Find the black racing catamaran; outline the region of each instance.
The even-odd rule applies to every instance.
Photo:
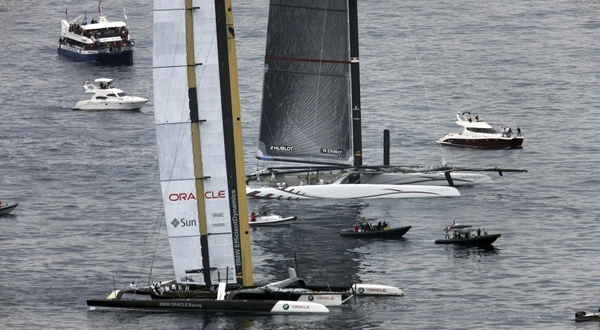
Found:
[[[329,312],[324,305],[306,301],[299,301],[300,295],[278,293],[274,289],[253,290],[257,293],[249,292],[232,293],[231,287],[241,288],[253,285],[247,206],[245,194],[244,164],[233,18],[230,0],[189,0],[181,1],[155,0],[154,15],[154,52],[153,67],[156,129],[160,175],[166,223],[176,278],[145,287],[113,291],[107,299],[93,299],[87,301],[88,306],[158,310],[234,311],[277,313],[318,313]]]

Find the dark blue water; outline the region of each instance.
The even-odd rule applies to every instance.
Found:
[[[573,314],[578,309],[596,309],[600,304],[600,290],[597,285],[600,226],[598,185],[600,85],[600,3],[593,1],[428,1],[359,1],[365,163],[381,163],[382,130],[392,130],[392,164],[439,165],[444,157],[450,165],[527,168],[527,174],[508,174],[491,185],[461,188],[462,197],[449,199],[294,202],[250,202],[250,207],[299,217],[296,224],[277,228],[260,228],[252,233],[255,280],[260,283],[284,277],[296,254],[301,275],[315,282],[376,282],[403,287],[404,299],[364,299],[323,316],[273,316],[170,314],[120,311],[89,311],[84,300],[107,296],[115,282],[121,286],[152,268],[156,280],[173,276],[163,228],[156,245],[155,226],[162,227],[160,189],[158,183],[152,96],[152,6],[146,0],[103,1],[104,11],[113,19],[121,19],[122,6],[127,6],[128,23],[136,44],[133,66],[115,67],[72,62],[56,56],[60,24],[66,6],[71,18],[85,11],[95,13],[96,2],[23,0],[0,2],[0,87],[0,200],[20,203],[13,215],[0,217],[0,329],[342,329],[562,329],[574,327]],[[257,138],[268,0],[234,1],[247,168],[255,170],[254,149]],[[438,147],[436,139],[460,128],[453,123],[456,111],[474,111],[495,126],[520,126],[526,137],[523,150],[488,151]],[[110,77],[129,94],[149,97],[151,101],[139,112],[75,112],[70,108],[84,96],[82,82],[100,77]],[[492,251],[439,246],[433,244],[453,218],[503,234]],[[337,233],[360,216],[389,220],[394,225],[413,225],[403,241],[375,241],[343,240]],[[597,329],[598,324],[576,325],[576,329]],[[146,258],[156,250],[156,260]]]

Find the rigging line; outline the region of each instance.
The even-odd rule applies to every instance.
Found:
[[[142,277],[142,271],[143,273],[148,258],[150,254],[150,249],[152,242],[156,239],[157,241],[160,233],[160,222],[158,221],[160,218],[159,212],[156,212],[157,216],[154,221],[154,224],[150,233],[148,233],[148,228],[146,231],[143,242],[143,251],[142,253],[143,257],[139,272],[136,278],[137,281]],[[156,232],[158,228],[158,233]]]
[[[401,11],[404,17],[404,19],[411,43],[415,60],[417,64],[418,69],[421,81],[422,81],[423,89],[424,90],[428,108],[433,122],[436,139],[439,135],[436,122],[434,119],[434,117],[428,90],[426,82],[424,78],[421,66],[418,57],[415,44],[414,36],[411,29],[406,13],[403,3],[400,3]],[[444,151],[441,144],[437,143],[442,157],[442,163],[445,165]]]
[[[142,271],[145,264],[146,259],[150,259],[149,265],[148,276],[148,285],[150,285],[153,270],[157,252],[159,241],[160,243],[160,237],[161,229],[163,228],[161,224],[164,223],[164,215],[158,214],[155,220],[155,224],[153,230],[152,239],[149,243],[146,255],[144,259],[144,265],[142,265]],[[154,249],[151,251],[152,242],[154,242]],[[139,276],[141,279],[141,274]]]
[[[136,278],[139,281],[142,277],[142,275],[150,257],[150,250],[152,243],[153,245],[154,240],[158,240],[157,235],[158,237],[157,231],[160,227],[158,224],[158,219],[161,217],[156,217],[150,234],[145,236],[143,246],[144,246],[142,263],[140,269]]]

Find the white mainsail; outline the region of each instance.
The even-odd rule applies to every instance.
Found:
[[[154,106],[160,177],[166,221],[176,279],[201,284],[216,284],[220,279],[247,285],[252,285],[251,263],[244,178],[244,171],[235,43],[233,36],[233,17],[231,11],[217,7],[214,0],[155,0],[154,17],[154,49],[153,64]]]

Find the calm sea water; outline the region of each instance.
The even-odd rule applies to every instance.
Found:
[[[0,2],[0,74],[0,200],[20,203],[15,213],[0,218],[0,329],[327,329],[331,328],[374,329],[598,329],[598,324],[573,325],[574,311],[597,308],[600,304],[598,256],[600,252],[598,148],[597,129],[600,125],[600,4],[596,1],[427,1],[359,1],[362,97],[366,164],[381,163],[382,130],[391,129],[393,164],[438,165],[443,159],[456,166],[527,168],[527,174],[508,174],[491,185],[462,188],[462,198],[386,201],[250,202],[251,208],[298,216],[297,224],[276,228],[261,228],[252,232],[255,278],[258,283],[282,278],[297,256],[300,274],[315,283],[375,282],[403,287],[404,299],[364,299],[323,316],[269,316],[182,314],[87,310],[85,299],[105,297],[116,283],[121,286],[140,275],[152,264],[155,279],[171,277],[170,254],[161,230],[159,244],[155,244],[154,228],[163,226],[153,123],[152,80],[152,5],[140,0],[103,1],[104,11],[113,19],[120,19],[125,5],[131,32],[137,43],[133,66],[114,67],[67,61],[55,54],[61,19],[67,6],[69,17],[96,10],[96,2],[23,0]],[[249,171],[259,166],[253,158],[257,137],[268,0],[234,1],[247,165]],[[526,137],[523,150],[490,151],[441,148],[434,141],[459,127],[453,123],[456,111],[474,111],[495,126],[520,126]],[[152,99],[140,112],[75,112],[70,107],[84,97],[82,82],[100,77],[113,78],[127,93]],[[437,246],[433,243],[455,216],[461,222],[503,233],[492,251]],[[394,225],[413,225],[402,241],[343,240],[337,233],[360,216],[389,220]],[[156,260],[146,258],[156,250]]]

